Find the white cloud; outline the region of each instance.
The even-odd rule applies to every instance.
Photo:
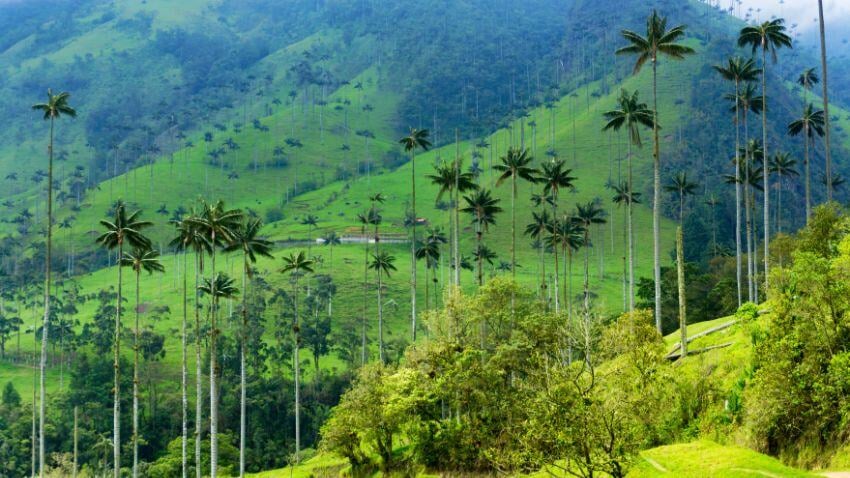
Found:
[[[752,15],[762,19],[767,19],[774,15],[784,17],[789,24],[797,24],[799,30],[803,32],[817,27],[818,8],[816,0],[742,0],[740,11],[745,14],[752,8]],[[850,20],[850,0],[824,0],[824,14],[827,24]],[[721,5],[727,4],[732,0],[721,0]]]

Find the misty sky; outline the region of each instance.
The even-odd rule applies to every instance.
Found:
[[[778,0],[743,0],[743,9],[745,13],[749,7],[754,9],[762,8],[761,19],[769,19],[772,15],[783,16],[789,24],[797,23],[801,31],[817,28],[817,24],[814,20],[818,17],[817,0],[786,0],[782,3]],[[827,24],[837,21],[850,21],[850,0],[824,0],[824,8]],[[729,0],[720,0],[722,5],[728,5]]]

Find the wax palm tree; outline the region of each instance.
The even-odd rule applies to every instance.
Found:
[[[584,244],[584,227],[574,217],[564,216],[562,218],[550,221],[547,227],[548,236],[547,241],[555,254],[555,276],[559,276],[558,250],[563,251],[565,265],[563,287],[564,300],[567,308],[568,324],[572,326],[572,302],[573,298],[572,287],[572,261],[574,253]],[[556,289],[556,296],[562,292]]]
[[[233,241],[241,223],[243,215],[241,211],[236,209],[228,210],[223,202],[219,200],[215,204],[204,203],[202,213],[198,216],[191,218],[193,224],[209,244],[211,261],[210,262],[211,277],[216,278],[220,277],[216,274],[216,252],[219,247]],[[217,292],[213,290],[209,293],[211,300],[209,350],[210,356],[210,474],[212,478],[217,477],[218,453],[218,394],[217,375],[219,371],[217,352],[217,338],[218,334],[216,300]],[[208,284],[214,288],[217,284],[218,280],[213,280]]]
[[[804,141],[804,172],[805,194],[805,207],[807,224],[811,214],[811,185],[810,162],[810,152],[811,142],[815,134],[822,137],[825,132],[824,126],[826,120],[824,112],[820,110],[814,110],[813,104],[809,103],[804,109],[801,117],[791,122],[788,126],[788,134],[792,136],[796,136],[802,133]]]
[[[186,478],[187,469],[188,415],[188,381],[187,338],[188,306],[188,269],[187,254],[190,249],[195,251],[194,294],[196,379],[195,456],[196,477],[200,478],[202,473],[201,466],[201,451],[200,444],[202,417],[202,387],[200,313],[198,297],[199,293],[199,276],[202,272],[202,259],[203,255],[210,252],[209,244],[195,226],[190,218],[196,216],[194,209],[187,217],[173,221],[176,228],[176,235],[171,243],[183,257],[183,282],[182,286],[183,318],[181,329],[182,366],[181,395],[182,419],[181,429],[182,433],[181,459],[182,477]]]
[[[742,305],[742,273],[741,212],[742,194],[740,177],[741,173],[740,167],[742,162],[738,156],[740,150],[741,120],[742,110],[745,114],[750,108],[750,98],[755,94],[750,84],[750,93],[742,98],[741,91],[741,86],[757,80],[760,71],[755,64],[755,60],[738,57],[727,59],[727,64],[714,66],[715,70],[720,74],[723,79],[733,82],[735,87],[734,94],[726,96],[732,98],[735,104],[733,108],[735,128],[735,158],[733,162],[735,167],[736,222],[735,227],[736,259],[736,278],[738,306]],[[758,107],[760,111],[760,101]]]
[[[383,332],[383,275],[389,277],[392,271],[397,270],[394,265],[395,257],[384,251],[372,255],[372,259],[368,267],[376,272],[377,276],[377,299],[378,321],[379,361],[383,364],[385,360]]]
[[[539,263],[541,267],[541,280],[538,286],[538,294],[542,293],[545,297],[546,280],[545,261],[543,258],[544,246],[544,239],[552,219],[546,208],[539,212],[536,211],[532,212],[532,222],[527,225],[525,229],[525,234],[535,241],[537,245]]]
[[[552,160],[542,164],[540,175],[537,180],[543,187],[543,196],[547,198],[547,202],[551,204],[553,218],[558,218],[558,200],[561,189],[574,189],[575,176],[571,176],[572,170],[565,167],[565,161],[553,157]],[[555,309],[556,313],[560,313],[560,301],[558,293],[559,289],[558,274],[554,274],[555,281],[554,285],[555,291]]]
[[[783,208],[782,198],[783,178],[798,176],[799,174],[795,168],[796,162],[789,153],[780,152],[775,154],[770,158],[769,165],[770,171],[778,176],[777,187],[777,228],[778,232],[782,233],[782,219],[781,212]]]
[[[645,103],[640,103],[638,91],[629,94],[626,90],[622,90],[618,100],[618,108],[604,113],[603,115],[606,121],[603,131],[613,130],[618,131],[625,127],[629,135],[627,154],[627,178],[624,191],[633,191],[632,145],[642,148],[640,132],[640,127],[654,128],[654,113]],[[628,310],[634,310],[634,241],[632,221],[632,202],[636,198],[636,194],[627,194],[620,197],[625,200],[626,209],[626,248],[628,252],[628,277],[627,282]]]
[[[368,276],[369,254],[369,244],[367,234],[369,227],[374,224],[375,220],[380,220],[380,217],[374,207],[364,213],[360,213],[356,216],[361,227],[361,235],[364,240],[364,255],[363,295],[363,299],[361,331],[361,365],[365,365],[367,358],[367,331],[368,323],[367,319],[368,309]]]
[[[623,181],[618,185],[614,185],[613,188],[615,194],[612,199],[615,204],[620,205],[627,205],[624,209],[624,226],[623,283],[624,310],[634,311],[633,256],[633,245],[631,233],[631,205],[640,203],[640,193],[632,191],[628,181]],[[627,262],[627,255],[630,257]]]
[[[590,306],[589,302],[590,298],[589,283],[589,249],[592,245],[590,241],[590,229],[594,225],[607,223],[605,211],[594,202],[593,201],[583,204],[577,204],[573,220],[582,226],[583,238],[582,244],[585,248],[584,269],[584,285],[583,304],[585,320],[585,330],[589,330],[590,322]]]
[[[846,181],[844,177],[838,173],[834,173],[831,178],[828,177],[824,174],[821,178],[821,183],[827,187],[832,187],[833,191],[837,191]]]
[[[125,204],[119,201],[115,209],[113,220],[101,220],[100,224],[107,230],[97,238],[96,242],[108,250],[117,249],[119,260],[124,254],[124,246],[126,245],[132,248],[150,248],[150,240],[142,234],[142,230],[152,225],[152,223],[140,219],[141,211],[136,211],[128,215]],[[122,296],[122,267],[118,267],[116,307],[113,347],[114,351],[113,420],[113,474],[115,478],[120,478],[120,362],[120,347]]]
[[[299,292],[298,285],[299,277],[302,275],[312,273],[314,261],[308,258],[302,250],[296,254],[290,252],[289,256],[283,258],[284,264],[280,272],[291,276],[293,284],[294,315],[293,334],[294,345],[293,360],[295,374],[295,437],[296,441],[295,458],[296,464],[300,462],[300,410],[301,406],[300,397],[300,345],[301,341],[300,330],[300,317],[298,303]]]
[[[807,68],[800,74],[796,81],[803,89],[804,93],[804,107],[808,102],[807,97],[807,93],[812,90],[814,86],[818,84],[820,80],[814,68]]]
[[[446,235],[438,228],[428,230],[425,238],[419,241],[416,251],[416,258],[424,261],[426,265],[425,300],[425,305],[426,311],[429,307],[429,293],[427,272],[431,270],[433,274],[434,292],[436,297],[436,285],[437,281],[436,272],[441,255],[441,246],[447,242]]]
[[[134,478],[138,478],[139,400],[139,377],[138,373],[139,365],[140,331],[140,310],[141,306],[140,295],[140,279],[142,271],[152,274],[156,272],[164,272],[164,268],[159,259],[159,253],[149,247],[134,248],[131,252],[124,252],[119,265],[123,267],[130,267],[135,275],[135,320],[133,349],[134,353],[133,386],[133,403],[132,428],[133,462],[132,473]]]
[[[335,232],[331,231],[322,236],[322,244],[329,248],[330,273],[333,277],[334,269],[333,253],[335,247],[341,245],[341,239]],[[332,316],[332,307],[333,295],[328,296],[328,315]]]
[[[791,37],[785,34],[784,19],[775,19],[756,25],[748,25],[741,30],[738,40],[738,46],[751,46],[754,54],[757,49],[761,49],[762,55],[761,69],[763,106],[762,117],[762,143],[765,157],[769,157],[767,131],[767,93],[766,86],[767,64],[767,54],[770,53],[775,63],[777,55],[777,50],[783,47],[793,48]],[[769,276],[769,238],[770,234],[769,221],[769,170],[763,170],[763,189],[765,193],[763,200],[763,228],[764,272],[765,290],[768,290]]]
[[[239,474],[240,478],[244,476],[245,460],[246,425],[246,351],[248,328],[248,299],[249,289],[253,275],[253,269],[251,264],[255,264],[259,256],[270,258],[272,257],[271,251],[273,243],[259,236],[262,225],[262,220],[255,218],[244,218],[243,222],[235,232],[233,240],[224,248],[225,252],[241,251],[243,258],[243,269],[242,288],[244,292],[242,296],[242,321],[240,335],[240,427]]]
[[[506,155],[500,158],[502,163],[494,166],[495,170],[501,173],[496,182],[497,187],[509,178],[511,182],[511,236],[512,240],[511,247],[511,268],[512,276],[515,280],[516,274],[516,210],[517,188],[517,180],[520,179],[533,183],[537,181],[538,170],[531,165],[533,158],[526,149],[519,149],[511,147],[507,151]]]
[[[657,330],[661,331],[661,311],[660,230],[661,214],[660,209],[661,179],[660,142],[659,135],[657,79],[657,68],[659,56],[664,56],[677,60],[684,59],[687,55],[695,53],[692,48],[676,43],[685,36],[685,26],[681,25],[667,29],[667,20],[654,10],[647,19],[645,36],[629,30],[623,30],[622,35],[630,44],[617,50],[616,54],[620,55],[625,54],[637,56],[634,68],[634,74],[638,74],[646,63],[650,62],[652,67],[653,99],[653,138],[654,142],[653,159],[653,184],[654,188],[653,201],[653,237],[655,296],[655,317]]]
[[[311,251],[313,240],[313,232],[317,226],[319,219],[317,215],[309,214],[301,219],[301,225],[305,225],[308,226],[308,256],[312,256]]]
[[[412,226],[411,257],[412,270],[410,287],[411,301],[411,332],[413,341],[416,341],[416,301],[417,279],[417,271],[415,253],[415,245],[417,240],[416,227],[418,220],[416,213],[416,190],[415,153],[417,149],[421,149],[426,152],[432,144],[428,141],[429,133],[428,129],[421,129],[411,128],[408,135],[400,139],[399,142],[410,155],[411,161],[411,204],[413,220]]]
[[[828,183],[834,178],[831,167],[832,161],[831,151],[830,124],[828,85],[828,75],[825,34],[825,23],[823,9],[823,0],[818,0],[820,48],[820,53],[822,72],[822,94],[825,125],[825,147],[826,165],[825,169]],[[827,184],[827,200],[831,202],[833,188],[831,184]]]
[[[698,185],[688,179],[686,172],[679,172],[672,179],[671,183],[664,188],[669,192],[674,193],[677,197],[679,205],[679,222],[676,237],[677,241],[676,248],[679,315],[679,319],[681,342],[680,350],[682,358],[687,355],[687,336],[686,327],[687,323],[686,312],[685,278],[684,274],[683,231],[684,209],[686,197],[695,194]]]
[[[477,251],[483,246],[483,233],[489,229],[489,226],[495,224],[495,215],[502,212],[502,208],[498,205],[501,199],[493,198],[490,191],[486,189],[480,189],[464,197],[466,204],[462,211],[471,215],[473,223],[475,227]],[[483,273],[481,257],[479,253],[478,262],[478,283],[479,287],[483,285]]]
[[[450,221],[452,228],[452,246],[453,280],[455,287],[459,287],[460,269],[459,236],[460,235],[459,216],[461,194],[478,189],[475,177],[471,172],[463,172],[460,157],[451,163],[441,162],[435,169],[435,174],[427,175],[431,182],[439,187],[435,201],[440,202],[445,194],[449,193],[449,200],[452,205],[452,213],[450,217]]]
[[[72,118],[76,117],[76,111],[69,103],[70,93],[64,92],[54,95],[49,88],[47,94],[47,102],[33,105],[32,109],[41,112],[44,120],[50,122],[50,128],[48,148],[47,206],[47,218],[45,260],[44,310],[41,340],[41,352],[39,368],[39,397],[40,401],[39,410],[39,473],[43,478],[45,471],[45,433],[44,429],[45,419],[45,376],[49,328],[51,277],[52,243],[53,209],[53,170],[55,121],[65,116]]]

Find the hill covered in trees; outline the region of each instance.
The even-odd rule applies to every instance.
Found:
[[[560,378],[575,372],[580,392],[589,370],[574,371],[572,361],[604,370],[629,351],[609,350],[622,311],[659,307],[644,340],[652,367],[668,364],[655,334],[733,314],[742,302],[764,300],[766,264],[790,265],[794,247],[784,234],[805,225],[809,207],[831,197],[843,203],[850,121],[841,90],[831,105],[833,174],[827,180],[821,136],[789,135],[789,123],[803,119],[814,132],[821,127],[803,105],[821,103],[812,79],[799,85],[801,73],[820,64],[814,52],[782,47],[764,77],[769,107],[762,136],[761,76],[751,72],[751,88],[739,90],[738,105],[749,112],[735,125],[735,86],[715,69],[751,49],[735,46],[745,23],[703,2],[653,1],[671,26],[683,24],[681,61],[662,56],[657,65],[658,138],[652,137],[653,77],[648,66],[635,73],[635,56],[614,54],[628,43],[619,30],[644,31],[651,5],[635,0],[617,2],[574,0],[424,1],[159,1],[41,1],[0,4],[0,111],[14,120],[0,125],[0,317],[0,383],[10,382],[6,456],[12,476],[29,469],[34,436],[44,436],[50,466],[64,469],[74,440],[82,445],[81,463],[100,473],[119,460],[140,463],[143,475],[172,476],[180,470],[184,424],[189,452],[207,472],[215,455],[223,473],[279,467],[312,454],[334,407],[355,376],[354,397],[363,383],[403,387],[412,369],[452,365],[463,371],[467,360],[486,359],[457,393],[476,391],[493,374],[512,379],[491,391],[533,404],[542,397],[541,360],[570,356]],[[446,424],[475,415],[447,396],[438,402],[411,404],[414,423],[397,424],[412,441],[440,429],[446,442],[419,441],[397,465],[482,471],[536,469],[583,443],[539,443],[553,448],[528,450],[525,436],[497,437],[482,423]],[[630,424],[626,453],[702,434],[680,431],[698,426],[728,387],[691,410],[686,393],[677,416],[643,414],[650,423]],[[395,467],[393,441],[358,451],[340,418],[326,426],[327,444],[367,471]],[[25,401],[38,399],[35,366],[44,360],[49,404],[44,429],[31,436]],[[64,112],[52,123],[29,111],[49,88],[69,92],[76,119]],[[144,224],[138,240],[123,243],[121,221],[138,210]],[[790,457],[799,437],[778,444],[766,431],[761,450]],[[497,406],[515,422],[543,420],[543,408],[516,415],[509,402]],[[489,292],[491,287],[510,290],[510,304],[488,311]],[[616,122],[631,107],[644,112],[633,133]],[[768,146],[769,196],[763,195],[763,136]],[[614,404],[604,400],[573,417],[552,416],[567,423]],[[623,393],[617,380],[600,384],[602,398]],[[764,223],[776,242],[762,264]],[[655,296],[653,238],[658,238],[659,296]],[[55,160],[51,170],[43,158],[50,127]],[[660,148],[660,188],[653,184],[653,151]],[[110,449],[114,426],[123,430],[123,451]],[[660,192],[658,234],[653,233],[653,193]],[[734,188],[736,143],[745,178]],[[48,253],[53,275],[45,298],[43,268]],[[433,462],[445,447],[458,451],[450,463]],[[194,410],[213,390],[221,403]],[[217,214],[234,216],[223,230],[212,224]],[[47,208],[53,206],[55,221],[48,241]],[[55,201],[48,207],[46,191],[51,174]],[[208,435],[212,410],[220,434]],[[461,357],[452,356],[453,341],[462,341]],[[736,216],[743,244],[736,255]],[[483,318],[455,323],[479,310]],[[651,322],[643,312],[626,320]],[[504,444],[516,455],[494,454]],[[39,343],[49,323],[50,342]],[[109,387],[121,390],[116,406]],[[840,444],[827,439],[817,451]]]

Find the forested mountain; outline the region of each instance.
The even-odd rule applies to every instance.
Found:
[[[764,218],[761,75],[746,80],[748,113],[736,126],[735,85],[718,72],[733,56],[753,57],[760,68],[761,50],[737,44],[746,23],[709,2],[669,0],[33,0],[0,3],[0,135],[0,386],[9,383],[0,407],[1,476],[20,476],[42,460],[31,436],[46,439],[48,467],[67,472],[74,440],[88,473],[108,473],[112,462],[138,463],[143,476],[176,476],[184,453],[206,473],[217,466],[221,474],[263,470],[300,462],[321,445],[347,458],[356,472],[426,468],[483,472],[532,472],[577,443],[539,441],[540,448],[494,430],[545,419],[549,359],[562,361],[558,386],[585,361],[574,384],[593,383],[594,371],[657,369],[644,405],[613,412],[647,417],[627,452],[699,436],[703,427],[759,437],[758,450],[791,457],[800,437],[784,441],[747,421],[741,409],[721,410],[717,404],[733,393],[736,407],[753,372],[739,354],[770,348],[753,338],[752,348],[730,348],[730,365],[706,392],[685,393],[702,370],[689,361],[685,380],[671,385],[675,356],[658,337],[734,313],[744,301],[762,302],[769,291],[763,267],[793,267],[795,254],[813,248],[788,237],[807,223],[808,206],[826,202],[828,183],[838,204],[848,202],[850,106],[849,63],[841,41],[830,51],[832,176],[827,182],[824,144],[815,121],[810,141],[799,121],[820,111],[820,87],[797,81],[808,68],[819,75],[819,50],[796,43],[765,55],[768,111],[765,121],[771,175]],[[652,136],[653,62],[638,69],[622,30],[645,31],[654,8],[666,19],[666,28],[682,24],[681,59],[661,55],[657,63],[658,142]],[[550,415],[568,428],[581,417],[604,421],[612,397],[635,389],[608,378],[583,392],[605,399],[574,416]],[[412,394],[429,398],[403,408],[410,421],[395,421],[388,444],[369,427],[393,411],[369,407]],[[29,433],[37,415],[39,360],[46,369],[47,430]],[[445,385],[462,396],[496,376],[511,377],[468,403],[443,393],[437,369],[446,373]],[[660,148],[660,222],[653,232],[653,148]],[[630,106],[643,115],[632,131],[615,123]],[[74,110],[44,118],[61,91]],[[742,188],[735,189],[736,139],[742,151]],[[408,451],[394,451],[392,437],[401,432],[412,440]],[[669,392],[683,409],[668,414],[661,396]],[[745,306],[735,320],[749,325],[757,306]],[[122,429],[123,450],[112,450],[113,427]],[[743,253],[736,253],[736,216],[742,222]],[[846,253],[834,246],[821,259],[840,262]],[[655,288],[654,238],[659,242],[659,286]],[[542,421],[529,428],[529,441],[545,435]],[[194,409],[213,389],[220,403]],[[765,226],[775,245],[766,254],[761,242]],[[53,174],[53,203],[47,201],[48,174]],[[216,422],[221,439],[211,441],[209,425]],[[53,145],[53,170],[48,169],[47,142]],[[635,350],[618,347],[617,341],[635,341]],[[460,409],[480,407],[476,420]],[[824,439],[817,452],[841,443]],[[737,341],[751,329],[733,328]],[[622,362],[636,352],[644,362]],[[443,464],[434,457],[455,449]],[[829,216],[827,230],[844,220]],[[55,219],[48,235],[47,207]],[[814,465],[795,455],[794,465]],[[512,455],[493,456],[504,445]]]

